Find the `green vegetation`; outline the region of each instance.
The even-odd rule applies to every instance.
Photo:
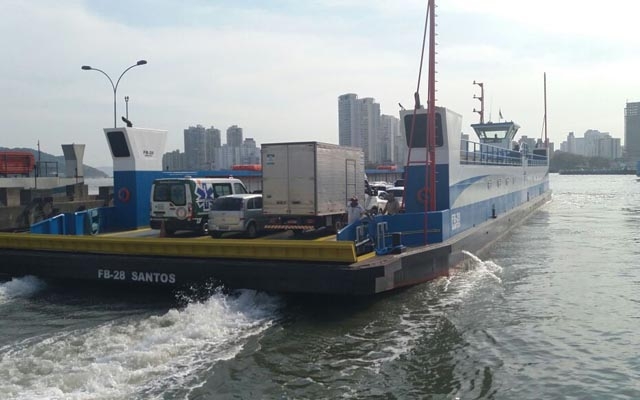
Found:
[[[600,157],[587,157],[570,153],[559,151],[555,151],[551,158],[549,171],[553,173],[562,170],[589,169],[599,169],[604,170],[614,168],[619,168],[619,163]]]

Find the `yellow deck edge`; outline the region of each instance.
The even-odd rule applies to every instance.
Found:
[[[354,244],[350,242],[283,240],[259,240],[225,239],[206,241],[196,239],[152,238],[131,238],[80,236],[0,233],[0,249],[32,250],[127,255],[209,258],[254,259],[292,261],[310,261],[352,263],[357,261]]]

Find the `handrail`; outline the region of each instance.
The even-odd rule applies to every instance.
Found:
[[[525,153],[518,151],[506,149],[505,148],[488,144],[463,140],[461,141],[460,160],[461,164],[499,165],[516,166],[522,166],[525,159],[528,165],[547,165],[547,161],[548,157],[543,155],[532,153]]]

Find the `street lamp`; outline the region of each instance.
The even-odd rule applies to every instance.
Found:
[[[117,112],[116,99],[117,88],[120,81],[124,74],[129,70],[135,67],[147,64],[147,60],[138,60],[137,63],[127,68],[123,71],[114,85],[113,81],[109,75],[100,69],[91,67],[92,66],[84,65],[80,68],[83,70],[92,70],[97,71],[105,75],[112,85],[113,93],[114,120],[114,128],[118,127],[117,126],[116,119]]]
[[[124,98],[126,107],[126,118],[128,119],[129,117],[128,112],[128,108],[129,96],[125,96]]]

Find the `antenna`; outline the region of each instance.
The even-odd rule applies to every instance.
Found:
[[[476,82],[474,79],[473,83],[474,85],[478,85],[480,88],[481,93],[479,97],[474,94],[473,98],[479,100],[480,102],[480,110],[473,109],[473,112],[478,113],[480,117],[480,124],[484,123],[484,90],[483,83],[479,82]]]
[[[547,92],[546,87],[547,89],[546,80],[546,71],[544,74],[544,130],[545,142],[545,146],[548,150],[549,145],[548,141],[547,128]]]

